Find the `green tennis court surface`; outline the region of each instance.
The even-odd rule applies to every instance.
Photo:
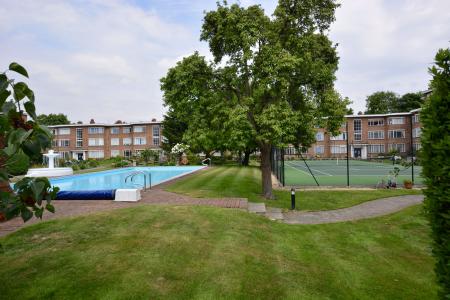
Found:
[[[397,184],[403,187],[403,180],[407,179],[412,180],[411,167],[406,168],[399,164],[394,165],[390,162],[359,160],[349,160],[350,186],[375,186],[383,180],[386,181],[394,176],[389,176],[389,171],[392,171],[397,166],[400,170],[397,180]],[[347,165],[346,160],[306,160],[307,164],[321,186],[347,186]],[[288,186],[316,186],[314,179],[303,160],[287,160],[285,163],[285,184]],[[414,166],[414,183],[419,185],[423,183],[420,166]]]

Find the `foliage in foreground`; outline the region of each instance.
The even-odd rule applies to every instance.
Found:
[[[422,147],[421,156],[423,163],[423,175],[425,175],[427,188],[424,192],[426,196],[426,207],[428,211],[434,239],[433,252],[437,259],[436,270],[438,280],[442,287],[441,298],[450,299],[450,48],[438,51],[435,58],[435,65],[429,70],[433,77],[431,83],[431,87],[433,91],[424,108],[421,112],[421,117],[423,128],[421,139]]]
[[[7,76],[7,72],[14,72],[28,78],[28,74],[25,68],[14,62],[9,65],[8,70],[0,74],[0,150],[0,221],[5,218],[10,218],[20,215],[25,222],[33,216],[42,217],[44,209],[54,212],[54,208],[50,202],[55,198],[58,188],[52,188],[47,178],[25,178],[16,183],[13,191],[10,186],[9,177],[17,172],[17,165],[30,161],[30,158],[34,157],[50,146],[51,134],[47,128],[39,125],[36,114],[34,93],[25,82],[17,82],[12,78]],[[23,108],[28,115],[29,120],[25,119]]]
[[[296,226],[273,222],[265,218],[237,210],[202,207],[141,206],[130,209],[123,209],[77,218],[56,220],[27,227],[0,240],[4,249],[0,256],[0,295],[7,299],[308,299],[436,299],[436,291],[433,270],[433,260],[429,246],[429,229],[419,207],[413,207],[393,215],[364,221],[322,225]]]

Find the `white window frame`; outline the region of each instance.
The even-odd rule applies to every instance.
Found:
[[[316,132],[316,141],[324,141],[324,133],[319,131],[320,132]]]
[[[388,147],[389,151],[392,151],[394,149],[398,150],[398,152],[402,153],[406,152],[406,148],[404,143],[396,143],[392,144],[389,144]]]
[[[124,134],[128,134],[132,132],[132,128],[128,126],[127,127],[123,127],[122,130],[122,131]]]
[[[70,147],[70,140],[68,139],[62,139],[58,141],[58,146],[61,147]]]
[[[145,126],[133,126],[133,132],[136,133],[144,133],[145,131]]]
[[[69,128],[59,128],[58,131],[58,135],[70,135],[71,131],[71,129]]]
[[[88,141],[88,146],[104,146],[104,139],[102,138],[89,138]]]
[[[330,153],[333,154],[342,154],[347,153],[347,146],[345,145],[331,145],[330,148]]]
[[[83,147],[83,128],[76,128],[76,147],[78,148]]]
[[[404,139],[406,137],[405,130],[406,129],[397,129],[395,130],[389,130],[388,133],[388,138],[391,139]],[[401,132],[401,137],[397,137],[395,133],[399,133],[397,132]]]
[[[89,158],[98,159],[104,158],[104,151],[102,150],[89,150],[88,152],[88,156]]]
[[[412,135],[413,138],[419,138],[421,135],[421,128],[419,127],[415,128],[413,128]]]
[[[88,127],[88,134],[103,134],[104,132],[104,128],[102,127]]]
[[[368,126],[372,127],[373,126],[384,126],[384,119],[368,119]]]
[[[115,157],[120,156],[120,150],[114,149],[115,150],[111,150],[111,157]]]
[[[145,145],[147,144],[146,137],[135,137],[134,140],[134,145]]]
[[[369,144],[367,148],[368,153],[372,153],[370,154],[377,153],[385,153],[385,145],[383,144]]]
[[[345,141],[347,138],[347,132],[341,132],[339,135],[335,136],[330,136],[330,140],[333,141]]]
[[[384,131],[379,130],[377,131],[368,131],[368,139],[384,139]]]
[[[122,143],[124,146],[128,146],[132,145],[132,138],[130,138],[126,137],[128,138],[124,138],[122,139]]]
[[[118,127],[113,127],[110,129],[110,133],[113,135],[119,134],[120,132],[120,128]]]
[[[325,152],[325,148],[322,144],[321,146],[315,146],[314,150],[315,152],[315,154],[324,154]]]
[[[110,140],[111,146],[119,146],[120,144],[120,139],[118,138],[111,138],[111,142]]]
[[[405,123],[404,117],[389,117],[388,120],[388,124],[391,125],[401,125]]]

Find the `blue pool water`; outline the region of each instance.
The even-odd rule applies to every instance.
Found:
[[[142,188],[144,183],[144,176],[141,174],[134,176],[133,183],[131,183],[128,179],[126,184],[125,181],[126,177],[137,171],[144,171],[147,175],[147,187],[149,187],[148,174],[151,174],[151,184],[152,186],[185,174],[193,172],[203,168],[202,166],[169,166],[165,167],[137,167],[116,169],[112,170],[99,172],[76,175],[50,179],[52,186],[57,186],[63,191],[99,190],[133,188]]]

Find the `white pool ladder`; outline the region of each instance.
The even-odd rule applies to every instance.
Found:
[[[201,161],[203,162],[201,162],[203,166],[209,166],[207,165],[211,166],[211,158],[207,158],[203,160]],[[205,162],[208,161],[208,163]]]

